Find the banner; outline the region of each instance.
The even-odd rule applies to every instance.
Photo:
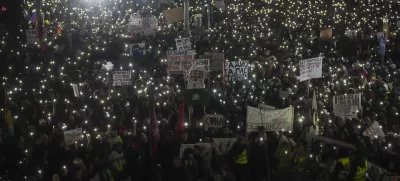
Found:
[[[132,85],[131,74],[131,72],[129,71],[114,71],[113,74],[113,86],[117,86]]]
[[[83,136],[82,128],[75,128],[77,129],[69,130],[64,132],[64,139],[66,144],[69,145],[73,144],[77,141],[79,141],[83,139],[82,134]]]
[[[249,106],[247,108],[247,130],[248,132],[253,131],[257,131],[260,126],[264,127],[266,131],[292,131],[293,129],[294,109],[293,107],[289,107],[284,109],[274,110],[270,110],[266,111]]]
[[[249,63],[246,59],[245,61],[238,61],[224,62],[224,79],[227,83],[228,82],[240,81],[248,79],[248,73]]]
[[[128,32],[135,33],[142,33],[145,35],[155,35],[158,28],[158,19],[156,18],[143,18],[139,15],[131,15],[129,21],[128,28]]]
[[[379,137],[380,138],[386,137],[385,136],[385,135],[378,122],[376,120],[372,125],[363,132],[363,135],[366,136],[370,137],[371,139]]]
[[[165,19],[168,24],[171,24],[185,20],[184,19],[184,12],[182,7],[180,7],[178,8],[170,9],[163,11],[163,15]]]
[[[212,138],[213,144],[217,147],[219,152],[222,153],[229,153],[232,147],[236,141],[238,139],[234,138]]]
[[[346,117],[357,118],[358,109],[359,110],[361,110],[361,95],[360,93],[358,94],[351,94],[338,96],[334,96],[333,99],[333,110],[336,116]]]
[[[300,78],[299,76],[300,82],[310,79],[317,78],[321,78],[322,76],[322,57],[317,57],[315,58],[300,60],[299,64],[300,72]]]
[[[209,57],[210,61],[210,70],[213,71],[222,71],[223,62],[225,61],[224,59],[224,55],[225,54],[221,53],[205,52],[204,55]]]
[[[167,70],[170,72],[175,72],[183,74],[184,71],[186,70],[190,70],[192,66],[192,61],[193,63],[194,59],[195,50],[168,50],[167,53]]]
[[[258,105],[258,109],[265,110],[276,110],[276,107],[271,106],[260,103]]]
[[[144,55],[146,54],[146,50],[145,43],[139,43],[135,44],[129,44],[128,48],[129,47],[130,56],[137,55]]]
[[[206,115],[205,124],[205,128],[221,128],[225,125],[226,121],[223,115],[217,114],[208,114]]]
[[[180,39],[175,39],[176,43],[177,50],[188,50],[192,49],[190,38],[182,38]]]

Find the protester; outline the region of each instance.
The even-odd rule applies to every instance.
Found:
[[[400,174],[400,129],[399,125],[400,93],[400,44],[398,12],[399,4],[394,1],[360,0],[356,1],[293,1],[289,0],[271,1],[189,1],[190,22],[185,27],[182,9],[172,9],[183,6],[182,1],[82,1],[56,1],[12,0],[1,2],[0,21],[1,92],[0,121],[0,180],[109,181],[143,181],[156,180],[177,181],[211,180],[215,181],[310,180],[375,180]],[[273,129],[267,121],[280,122],[286,116],[277,118],[264,112],[275,110],[279,113],[286,108],[292,109],[289,129]],[[187,66],[170,56],[174,49],[187,53],[186,49],[195,51]],[[253,126],[254,115],[248,109],[254,107],[261,116],[262,125]],[[304,67],[313,74],[316,67],[322,68],[319,76],[307,74],[307,81],[302,74]],[[194,61],[208,59],[209,66],[196,67]],[[322,63],[310,65],[302,61],[311,59]],[[182,46],[177,42],[190,42]]]

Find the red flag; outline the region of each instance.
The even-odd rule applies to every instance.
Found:
[[[180,112],[179,119],[175,127],[175,132],[178,133],[183,133],[184,131],[184,103],[182,100],[180,107]]]
[[[152,152],[152,157],[154,161],[155,161],[158,149],[158,142],[160,138],[160,135],[158,123],[155,112],[155,107],[153,106],[155,105],[151,106],[152,112],[151,118],[152,126],[152,140],[151,144]]]

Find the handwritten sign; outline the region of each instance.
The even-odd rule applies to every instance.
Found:
[[[190,70],[192,66],[192,61],[193,63],[195,51],[193,50],[170,50],[168,51],[167,52],[167,69],[169,72],[173,72],[182,73],[186,70]]]
[[[223,115],[217,114],[207,114],[206,117],[205,124],[205,128],[221,128],[225,125],[226,121]]]
[[[27,43],[30,44],[34,44],[38,42],[38,33],[36,29],[28,29],[30,30],[26,30]]]
[[[64,132],[64,139],[66,144],[69,145],[74,144],[74,143],[83,139],[82,134],[83,136],[82,128],[75,128],[77,129],[69,130]]]
[[[229,152],[236,141],[238,139],[234,138],[212,138],[213,144],[217,147],[219,152],[222,153],[229,153]]]
[[[260,126],[264,127],[266,131],[292,131],[293,127],[294,111],[293,107],[289,107],[284,109],[274,110],[267,110],[267,111],[248,106],[247,109],[247,131],[259,131],[257,130]]]
[[[143,18],[137,15],[131,15],[128,26],[128,32],[135,33],[141,33],[145,35],[155,35],[156,31],[158,28],[158,19],[156,18]]]
[[[247,80],[248,78],[249,61],[232,61],[230,62],[224,62],[224,80],[227,82],[231,82]]]
[[[204,68],[205,71],[210,71],[210,66],[209,59],[195,59],[193,62],[193,68]]]
[[[386,137],[385,136],[385,135],[378,122],[375,121],[370,127],[366,129],[363,133],[364,136],[369,136],[367,137],[374,138],[376,136],[380,138]]]
[[[336,116],[348,117],[357,118],[358,109],[359,111],[361,108],[361,94],[347,94],[349,95],[334,96],[333,99],[333,106],[334,112]]]
[[[191,44],[190,38],[182,38],[178,39],[175,39],[176,43],[177,50],[188,50],[192,49]]]
[[[131,74],[131,72],[129,71],[114,71],[113,74],[113,86],[117,86],[132,85]]]
[[[299,64],[300,72],[300,82],[310,79],[317,78],[321,78],[322,76],[322,57],[317,57],[315,58],[300,60]]]

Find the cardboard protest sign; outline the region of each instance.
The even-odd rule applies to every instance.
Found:
[[[247,131],[257,131],[260,126],[264,127],[266,131],[292,131],[293,129],[294,109],[293,107],[289,107],[284,109],[274,110],[268,110],[266,111],[249,106],[247,108]]]
[[[129,47],[130,56],[136,55],[140,54],[138,55],[144,55],[146,54],[146,50],[145,43],[139,43],[135,44],[129,44],[128,48]]]
[[[372,139],[377,137],[381,138],[385,137],[385,135],[378,122],[376,120],[372,125],[363,132],[363,135],[366,136],[370,137]]]
[[[221,128],[225,125],[226,121],[223,115],[217,114],[207,114],[206,117],[205,122],[205,126],[203,127],[208,128]]]
[[[69,130],[64,132],[64,139],[66,144],[69,145],[73,144],[77,141],[79,141],[83,139],[82,134],[83,136],[83,133],[82,128],[75,128],[77,129]]]
[[[168,24],[172,24],[176,22],[183,21],[184,19],[184,12],[183,8],[179,7],[179,8],[168,9],[168,10],[163,11],[163,15],[165,19]]]
[[[358,109],[359,111],[361,108],[361,94],[347,94],[349,95],[334,96],[333,99],[333,110],[336,116],[348,117],[357,118]]]
[[[167,51],[167,70],[171,73],[181,73],[181,74],[186,70],[190,70],[192,66],[192,63],[194,59],[195,50],[171,50]]]
[[[131,72],[129,71],[114,71],[113,74],[113,86],[117,86],[132,85],[131,74]]]
[[[229,153],[229,152],[231,149],[233,145],[236,141],[238,139],[234,138],[212,138],[213,143],[212,144],[217,147],[219,152],[222,153]]]
[[[328,29],[321,30],[320,33],[320,39],[328,39],[332,38],[332,28],[328,28]]]
[[[231,82],[247,80],[248,78],[249,61],[232,61],[230,62],[224,62],[224,72],[223,70],[224,80],[227,82]]]
[[[210,70],[213,71],[221,71],[222,69],[223,64],[224,60],[224,55],[225,54],[221,53],[205,52],[204,55],[208,56],[210,60]]]
[[[177,50],[188,50],[192,49],[191,44],[190,38],[181,38],[179,39],[180,38],[176,39],[175,38]]]
[[[141,15],[131,15],[128,26],[128,32],[135,33],[141,33],[145,35],[155,35],[158,28],[158,19],[156,18],[143,18],[139,16]]]
[[[260,103],[258,105],[258,109],[265,110],[276,110],[276,107],[271,106]]]
[[[299,65],[300,70],[300,74],[299,78],[300,82],[310,79],[317,78],[321,78],[322,76],[322,57],[317,57],[315,58],[300,60]]]

